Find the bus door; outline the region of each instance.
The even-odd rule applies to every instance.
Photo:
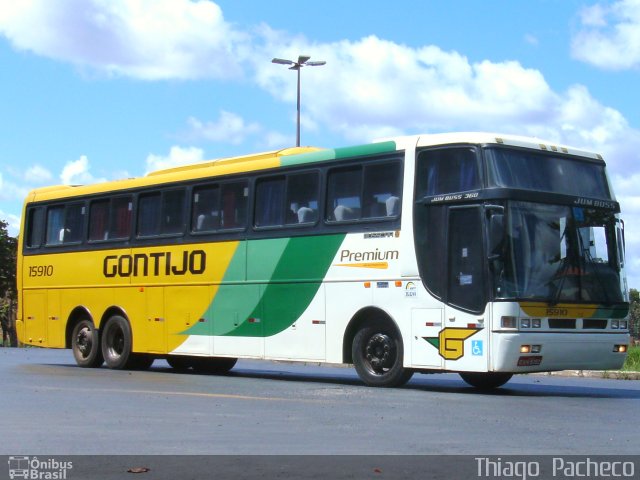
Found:
[[[486,371],[488,364],[488,331],[490,327],[490,310],[487,302],[486,259],[484,241],[483,206],[472,206],[450,207],[448,215],[447,300],[444,312],[444,327],[439,336],[441,354],[444,358],[446,370],[463,370]]]

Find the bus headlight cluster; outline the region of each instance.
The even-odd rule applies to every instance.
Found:
[[[520,326],[522,329],[537,328],[541,328],[541,319],[537,318],[523,318],[520,322]]]
[[[502,316],[501,319],[501,328],[510,329],[516,329],[517,327],[517,317],[513,316]]]
[[[628,329],[628,321],[626,320],[611,320],[611,329],[619,329],[624,330]]]
[[[526,354],[531,353],[540,353],[541,351],[541,345],[521,345],[520,349],[520,353]]]

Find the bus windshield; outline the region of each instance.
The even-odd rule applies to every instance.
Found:
[[[620,283],[620,262],[616,239],[615,215],[611,212],[588,208],[539,204],[527,202],[509,202],[507,210],[506,235],[499,254],[493,265],[495,296],[500,299],[517,299],[538,300],[550,303],[567,302],[583,302],[609,304],[623,301]]]
[[[533,151],[504,148],[487,148],[484,153],[487,160],[488,182],[490,187],[501,187],[540,191],[601,199],[611,199],[606,177],[604,164],[600,164],[587,159],[583,160]]]

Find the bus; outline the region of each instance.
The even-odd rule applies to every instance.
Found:
[[[405,384],[414,373],[458,372],[466,383],[479,388],[496,388],[506,383],[514,374],[571,369],[616,370],[623,365],[630,340],[628,324],[629,298],[625,274],[624,225],[601,155],[530,138],[484,133],[450,133],[400,137],[358,146],[329,149],[299,147],[234,158],[226,158],[153,172],[143,177],[83,186],[54,186],[32,190],[25,201],[19,243],[18,273],[19,307],[17,326],[20,340],[27,345],[71,349],[78,366],[145,370],[156,359],[165,359],[172,368],[225,374],[239,358],[353,364],[361,380],[369,386],[396,387]]]

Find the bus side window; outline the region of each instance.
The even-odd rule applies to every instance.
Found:
[[[468,191],[481,188],[478,160],[476,149],[469,147],[458,147],[423,151],[419,154],[416,174],[417,180],[416,198]]]
[[[185,211],[185,192],[184,188],[179,190],[171,190],[163,192],[162,198],[161,231],[162,234],[178,234],[183,232],[185,223],[184,219]]]
[[[287,177],[286,219],[286,224],[314,224],[318,218],[319,177],[317,172],[305,172],[307,173],[292,174]]]
[[[83,236],[83,231],[85,207],[82,203],[51,207],[47,210],[46,245],[52,246],[70,243],[77,243],[81,241]]]
[[[260,179],[256,182],[255,209],[255,214],[254,225],[257,227],[274,226],[280,226],[284,224],[284,207],[285,185],[285,176],[271,177]]]
[[[356,220],[361,218],[362,167],[357,166],[330,170],[327,183],[327,209],[326,216],[328,221],[343,221]]]
[[[194,189],[192,201],[192,232],[201,232],[214,231],[220,228],[220,188],[216,185],[208,185]]]
[[[364,191],[363,195],[364,201],[363,218],[390,217],[398,216],[400,212],[400,191],[401,187],[400,178],[400,163],[398,162],[369,165],[365,167],[364,178]]]
[[[89,221],[89,241],[93,241],[108,240],[108,226],[110,200],[99,200],[97,201],[91,202],[90,206]]]
[[[157,235],[160,231],[160,227],[159,223],[160,217],[161,197],[161,193],[141,194],[138,200],[137,225],[137,236],[146,236]]]
[[[245,181],[233,182],[222,185],[222,200],[220,224],[222,229],[231,229],[244,228],[246,224],[248,191],[248,183]]]
[[[27,220],[25,238],[25,244],[27,248],[36,248],[41,246],[44,220],[44,208],[39,207],[29,209],[27,216]]]
[[[110,227],[108,235],[108,239],[128,239],[131,234],[131,224],[133,204],[130,195],[125,197],[119,197],[112,200],[110,212]]]

